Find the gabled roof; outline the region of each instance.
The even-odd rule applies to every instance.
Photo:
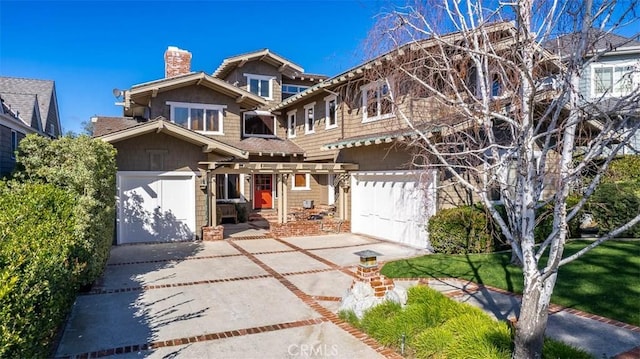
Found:
[[[1,94],[4,103],[18,119],[28,126],[32,127],[36,130],[41,130],[42,126],[38,102],[37,95],[33,94],[11,93]],[[35,122],[34,120],[35,115]]]
[[[55,94],[55,83],[51,80],[46,80],[6,77],[0,77],[0,93],[12,110],[21,112],[20,116],[29,126],[34,110],[34,103],[29,99],[35,97],[35,101],[39,112],[40,126],[35,130],[40,130],[46,127],[48,119],[49,111],[51,106],[55,106],[56,119],[57,127],[60,128],[60,123]],[[10,101],[15,99],[16,103]]]
[[[429,38],[422,40],[412,41],[391,50],[368,61],[311,87],[304,91],[289,97],[269,109],[271,111],[278,111],[300,102],[326,89],[328,90],[342,84],[364,76],[365,71],[373,68],[381,64],[385,61],[392,61],[397,55],[401,55],[407,50],[413,50],[417,48],[422,48],[434,46],[441,41],[454,41],[465,36],[459,32],[442,35],[438,38]],[[487,31],[496,32],[514,29],[513,23],[508,21],[501,21],[503,22],[489,23],[483,26]]]
[[[231,97],[235,98],[236,102],[249,108],[262,106],[266,104],[265,100],[259,96],[232,85],[224,81],[201,72],[194,72],[184,75],[157,80],[132,86],[130,90],[125,91],[125,110],[131,106],[131,99],[138,103],[147,104],[149,99],[156,96],[157,93],[194,85],[204,86]]]
[[[96,137],[101,139],[106,142],[114,143],[150,133],[164,133],[196,145],[202,146],[204,152],[213,152],[213,151],[238,158],[247,159],[248,153],[240,149],[177,125],[161,117],[154,120],[144,122],[140,122],[135,125],[113,132]],[[97,118],[96,124],[100,122],[101,118]],[[112,122],[114,118],[109,118]],[[123,122],[129,120],[125,118]]]
[[[241,67],[246,63],[250,61],[259,60],[272,65],[278,68],[279,72],[291,78],[298,76],[304,72],[303,68],[281,56],[274,53],[268,49],[263,49],[256,51],[242,54],[225,59],[217,69],[213,72],[212,76],[223,79],[234,69],[237,67]]]
[[[588,34],[589,48],[587,53],[592,54],[600,52],[607,52],[602,55],[607,55],[627,53],[640,53],[640,39],[637,34],[634,38],[629,38],[612,33],[599,30],[600,29],[592,29]],[[557,54],[562,57],[570,56],[575,48],[575,44],[579,41],[580,33],[570,33],[544,42],[543,46],[551,52]]]

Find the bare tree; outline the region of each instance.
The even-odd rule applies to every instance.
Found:
[[[488,2],[493,8],[486,7],[481,0],[445,1],[437,4],[433,1],[421,5],[395,9],[383,16],[372,34],[378,49],[387,52],[366,71],[368,80],[385,81],[384,95],[401,125],[411,128],[415,134],[409,145],[414,153],[414,167],[440,168],[450,183],[462,187],[487,208],[511,247],[514,256],[523,268],[524,291],[515,336],[514,358],[540,358],[551,296],[556,282],[559,267],[578,258],[603,242],[624,232],[640,221],[640,214],[611,232],[598,238],[577,253],[564,257],[563,253],[568,237],[568,222],[577,215],[597,186],[612,160],[638,130],[640,94],[638,88],[628,88],[614,97],[603,95],[593,98],[580,93],[580,82],[588,65],[623,43],[602,47],[603,40],[621,26],[637,19],[637,3],[633,1],[549,1],[517,0],[508,3]],[[537,246],[534,239],[534,229],[541,220],[541,208],[552,208],[547,215],[553,215],[553,231]],[[568,208],[567,199],[571,191],[578,191],[583,196],[576,206]],[[492,194],[498,194],[506,211],[506,219],[498,212]],[[597,159],[596,175],[585,180],[584,175]],[[629,70],[629,75],[639,79],[640,65]],[[546,50],[555,43],[555,51]]]

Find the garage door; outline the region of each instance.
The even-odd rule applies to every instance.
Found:
[[[152,172],[118,172],[118,211],[117,244],[151,242],[164,242],[190,240],[194,239],[195,229],[195,175],[190,172],[170,172],[166,173]]]
[[[435,171],[431,172],[358,172],[352,173],[351,187],[352,195],[352,206],[351,210],[352,232],[365,234],[416,247],[424,248],[428,247],[428,236],[426,228],[428,218],[435,213],[436,203],[435,198]]]

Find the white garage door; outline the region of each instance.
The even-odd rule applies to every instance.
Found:
[[[426,228],[428,218],[435,213],[436,204],[435,187],[435,171],[431,172],[353,172],[351,181],[352,201],[351,218],[352,232],[365,234],[416,247],[425,248],[429,246]]]
[[[118,173],[118,211],[117,244],[132,243],[180,241],[194,239],[195,231],[195,175],[191,172],[129,172],[123,171]]]

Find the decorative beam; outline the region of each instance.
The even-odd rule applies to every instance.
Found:
[[[152,91],[152,98],[158,97],[157,96],[159,90],[156,86],[156,88],[153,88]]]
[[[246,59],[241,60],[238,65],[238,68],[240,68],[244,66],[248,61],[248,59],[244,58]]]

